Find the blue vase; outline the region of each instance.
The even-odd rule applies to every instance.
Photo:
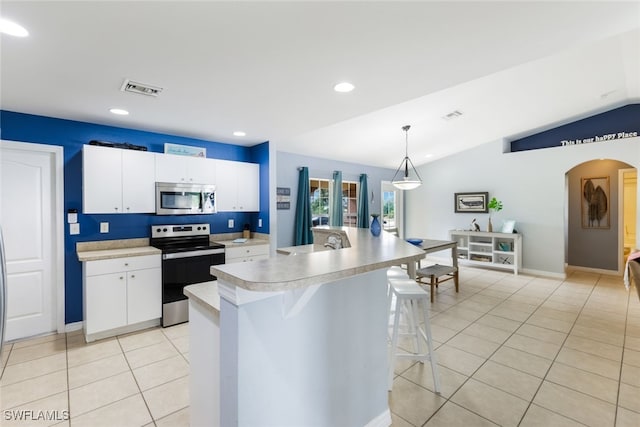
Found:
[[[372,235],[377,236],[379,236],[381,232],[381,226],[379,221],[378,216],[373,216],[372,222],[371,223],[370,228]]]

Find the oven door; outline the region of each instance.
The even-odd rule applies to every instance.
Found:
[[[188,301],[183,292],[184,287],[191,284],[214,281],[217,277],[210,275],[210,266],[224,264],[225,260],[224,249],[210,249],[185,252],[169,253],[163,254],[162,267],[162,295],[163,311],[162,324],[164,327],[188,321]]]

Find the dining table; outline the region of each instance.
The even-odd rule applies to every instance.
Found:
[[[419,239],[415,240],[422,240],[422,242],[414,245],[424,250],[425,254],[427,254],[447,250],[451,250],[452,263],[453,267],[458,268],[457,242],[450,240]],[[416,272],[420,267],[420,260],[407,264],[407,273],[412,279],[416,279]]]

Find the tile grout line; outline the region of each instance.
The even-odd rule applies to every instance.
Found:
[[[134,380],[140,396],[142,399],[148,412],[154,426],[156,426],[155,420],[148,403],[141,388],[137,378],[134,373],[129,361],[123,348],[119,338],[117,336],[116,339],[121,350],[126,363],[129,368],[129,371]],[[131,396],[125,397],[127,398]]]
[[[503,347],[505,342],[514,335],[515,335],[518,330],[535,314],[542,305],[550,299],[553,295],[562,285],[566,283],[566,279],[557,285],[553,291],[540,303],[538,305],[534,311],[524,320],[520,322],[520,326],[515,330],[511,334],[492,354],[488,356],[485,360],[461,385],[452,393],[451,397],[453,397],[468,381],[470,379],[482,368],[499,349]],[[568,338],[572,329],[580,316],[592,293],[594,289],[595,289],[600,278],[592,285],[591,290],[589,293],[589,297],[585,299],[584,303],[583,303],[580,311],[574,320],[572,327],[563,341],[559,348],[559,349],[546,372],[538,388],[532,397],[528,402],[527,408],[524,412],[518,424],[519,425],[521,423],[533,402],[534,399],[545,380],[547,375],[551,368],[564,344]],[[456,403],[450,400],[452,398],[445,398],[446,402],[442,405],[427,419],[423,425],[424,426],[434,417],[447,402]],[[457,333],[444,343],[449,341],[459,334],[472,325],[469,325],[462,330]],[[474,413],[474,414],[486,419],[486,418],[468,409],[463,407],[465,409],[470,412]],[[523,400],[521,397],[513,395],[514,394],[497,389],[511,395]],[[479,380],[474,378],[475,380],[494,388],[493,386],[485,383]],[[499,304],[497,306],[501,305],[501,304],[511,297],[507,297]],[[461,349],[457,349],[473,355],[479,356]],[[407,379],[407,378],[402,377],[406,380],[411,382],[415,384],[413,381]],[[512,292],[511,296],[517,294],[517,291],[513,293]],[[480,318],[475,321],[471,323],[474,324]],[[402,372],[405,373],[409,368]],[[417,385],[423,388],[420,384],[416,384]],[[503,365],[498,362],[493,362],[496,363]],[[562,414],[557,414],[564,417]],[[488,311],[485,315],[489,314]],[[521,370],[515,369],[521,372]],[[504,319],[513,320],[506,318]],[[525,286],[524,284],[521,288]],[[498,317],[502,317],[497,315],[496,315]],[[546,327],[542,329],[547,329]],[[592,397],[594,396],[586,395]],[[575,390],[573,391],[580,392]],[[565,417],[570,419],[572,418]],[[490,285],[490,287],[494,285]]]
[[[480,364],[476,370],[468,376],[465,374],[460,373],[467,378],[454,390],[449,398],[445,398],[445,402],[439,407],[428,418],[423,424],[422,427],[425,427],[432,418],[449,402],[458,406],[469,412],[494,424],[496,424],[494,421],[489,419],[482,415],[451,400],[451,399],[473,376],[477,372],[487,363],[490,359],[504,344],[510,337],[514,335],[517,330],[516,328],[509,336],[505,341],[501,344]],[[488,314],[492,310],[499,306],[511,296],[515,294],[517,291],[510,294],[510,296],[504,299],[498,304],[485,313],[479,318],[458,332],[442,344],[445,344],[460,334],[470,326],[476,323],[480,319]],[[492,284],[486,287],[474,294],[473,295],[479,294],[483,291],[491,287],[499,282],[502,278]],[[457,349],[464,352],[478,357],[483,357],[461,349]],[[478,381],[485,384],[485,383],[474,378],[474,380]],[[493,315],[497,317],[501,317],[502,316]],[[523,320],[520,325],[524,324]],[[489,386],[495,388],[494,386],[488,385]],[[512,318],[507,320],[513,320]],[[452,369],[455,372],[459,372]],[[421,387],[419,384],[415,384]],[[409,381],[411,380],[404,378]],[[496,388],[498,390],[503,391],[501,390]],[[510,394],[510,393],[504,392]]]
[[[616,397],[615,411],[614,416],[614,425],[615,427],[618,418],[618,414],[620,395],[620,391],[622,383],[622,372],[623,370],[626,339],[626,334],[628,326],[629,318],[629,310],[630,296],[630,292],[627,292],[625,323],[623,338],[623,343],[619,374],[618,385]]]
[[[588,297],[585,300],[568,333],[555,356],[536,391],[532,397],[518,425],[519,427],[534,401],[539,392],[556,360],[558,355],[564,346],[582,313],[589,300],[593,294],[593,292],[597,287],[601,277],[600,275],[592,287]],[[608,403],[610,403],[595,397],[566,386],[550,381],[549,382],[569,389],[573,391],[602,401]],[[540,406],[544,409],[568,419],[583,424],[583,423],[568,416],[557,412],[545,407]]]
[[[479,414],[452,401],[451,399],[472,377],[477,372],[482,368],[499,349],[503,347],[505,342],[516,333],[516,332],[537,310],[543,303],[547,301],[553,293],[551,293],[544,301],[540,303],[536,309],[524,320],[520,322],[520,326],[510,334],[508,338],[494,350],[476,370],[468,376],[465,374],[459,373],[467,378],[451,395],[449,398],[445,398],[442,395],[438,395],[446,400],[445,401],[432,415],[423,423],[424,427],[448,402],[450,402],[474,414],[495,424],[494,422]],[[480,317],[471,323],[444,342],[443,345],[445,344],[460,334],[469,327],[477,322],[481,318],[490,313],[489,312],[503,303],[518,292],[516,291],[512,293],[498,304],[485,313]],[[493,286],[506,277],[506,276],[499,278],[494,284],[491,284],[467,298],[462,301],[464,301],[472,297]],[[459,350],[477,357],[483,357],[462,349],[457,349]],[[402,378],[422,388],[426,388],[418,384],[404,377]],[[399,377],[415,365],[415,363],[398,375]],[[557,285],[554,291],[562,285],[564,281]],[[523,400],[525,400],[508,392],[504,392]],[[475,380],[485,384],[485,383],[474,378]],[[527,285],[523,285],[519,288],[521,289]],[[527,283],[531,282],[534,279],[530,279]],[[450,308],[455,307],[458,303],[450,307]],[[500,318],[502,316],[493,315]],[[489,386],[494,388],[496,387],[486,384]],[[508,320],[514,320],[512,319],[504,318]],[[455,372],[459,372],[452,369]],[[502,391],[504,390],[496,389]]]

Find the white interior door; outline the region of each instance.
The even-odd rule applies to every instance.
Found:
[[[8,143],[3,141],[0,147],[0,220],[3,228],[6,254],[7,280],[7,320],[5,340],[12,340],[55,331],[57,327],[57,270],[54,265],[56,252],[55,242],[56,190],[55,157],[51,152],[31,151],[25,148],[37,144]]]

